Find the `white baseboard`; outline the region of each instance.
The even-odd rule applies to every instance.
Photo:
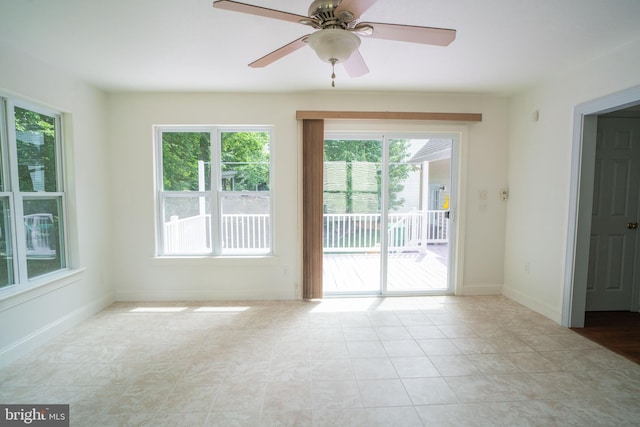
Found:
[[[113,303],[113,295],[109,294],[93,301],[63,316],[0,350],[0,368],[5,366],[11,363],[48,342]]]
[[[548,318],[560,324],[562,316],[561,309],[552,306],[538,299],[506,285],[504,285],[502,293],[503,295]]]
[[[462,295],[472,296],[483,295],[501,295],[503,286],[499,284],[465,284],[462,288]]]
[[[220,290],[216,291],[206,290],[159,290],[147,291],[143,290],[139,291],[116,291],[115,297],[117,301],[208,301],[225,300],[229,301],[240,300],[286,300],[299,299],[293,292],[285,290],[276,290],[264,291],[252,289],[246,290]]]

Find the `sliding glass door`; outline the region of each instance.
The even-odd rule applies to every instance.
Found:
[[[368,139],[326,139],[324,144],[323,235],[323,285],[325,294],[338,293],[379,293],[381,286],[381,246],[380,233],[382,222],[382,188],[383,140],[374,138]]]
[[[360,135],[326,135],[324,147],[324,183],[323,286],[325,295],[368,294],[421,294],[449,292],[450,230],[449,214],[451,207],[452,184],[451,164],[453,139],[411,135],[399,137]]]
[[[389,139],[389,179],[387,205],[387,223],[388,237],[386,241],[386,293],[409,292],[447,291],[449,287],[448,281],[449,257],[449,216],[451,181],[451,139]]]

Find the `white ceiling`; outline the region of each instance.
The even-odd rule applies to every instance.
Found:
[[[317,90],[382,90],[510,93],[560,72],[587,64],[589,60],[640,37],[640,0],[379,0],[361,17],[366,21],[450,28],[457,29],[457,39],[447,48],[363,38],[360,50],[372,72],[362,77],[349,79],[342,67],[337,67],[336,89],[330,89],[330,66],[316,58],[312,50],[306,47],[263,69],[251,69],[246,64],[313,30],[306,26],[211,8],[212,0],[0,0],[0,41],[52,64],[106,90],[181,91],[238,91],[283,92]],[[241,0],[250,4],[306,15],[311,0]]]

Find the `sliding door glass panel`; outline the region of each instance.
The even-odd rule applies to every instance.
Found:
[[[323,194],[324,216],[323,245],[323,286],[325,294],[379,293],[381,288],[380,279],[380,267],[381,263],[380,242],[382,194],[381,187],[382,149],[383,145],[381,140],[326,139],[324,146],[324,187]]]
[[[448,289],[448,225],[449,193],[451,186],[451,139],[389,139],[388,203],[387,245],[386,293],[442,291]]]

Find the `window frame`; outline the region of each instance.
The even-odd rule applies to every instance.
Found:
[[[11,260],[13,280],[0,288],[0,300],[40,286],[67,275],[70,269],[68,209],[65,176],[65,137],[63,127],[63,113],[31,102],[0,93],[0,153],[2,189],[0,197],[8,199],[8,222],[11,235],[8,241],[11,245]],[[53,118],[55,129],[55,173],[56,191],[32,191],[26,192],[20,190],[18,159],[18,147],[15,108],[24,109],[42,115]],[[60,258],[60,268],[30,277],[28,269],[28,263],[24,206],[26,200],[55,200],[58,211],[58,218],[60,229],[56,231],[59,244],[56,248]]]
[[[155,217],[156,227],[156,239],[155,256],[161,258],[175,257],[180,258],[196,257],[219,258],[243,258],[273,256],[274,252],[274,211],[273,184],[274,158],[273,154],[274,128],[269,125],[153,125],[154,143],[154,173],[156,213]],[[269,136],[269,189],[265,191],[230,191],[222,189],[222,162],[221,158],[222,142],[222,134],[235,132],[266,132]],[[163,177],[163,136],[164,132],[209,133],[210,137],[210,160],[209,189],[202,191],[165,191]],[[265,250],[236,250],[223,248],[222,237],[223,233],[222,206],[225,195],[238,196],[261,196],[268,195],[269,199],[268,209],[269,213],[268,241],[270,246]],[[166,221],[165,214],[165,203],[167,199],[182,198],[204,197],[210,207],[210,222],[209,233],[207,237],[210,241],[210,251],[187,253],[166,252],[166,240],[164,225]]]

